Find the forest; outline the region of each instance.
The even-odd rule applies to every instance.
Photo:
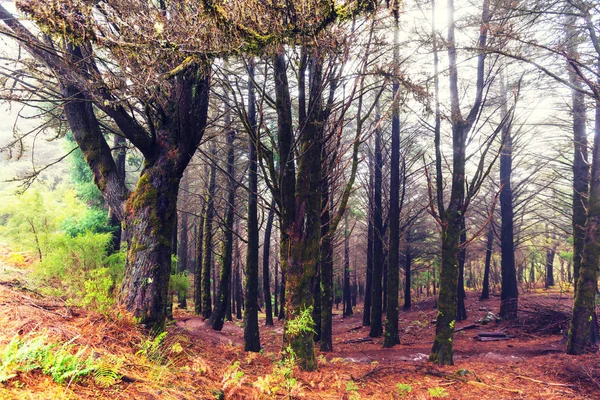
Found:
[[[161,0],[19,0],[0,3],[0,322],[0,398],[13,399],[432,399],[600,399],[599,269],[600,265],[600,2],[593,0]]]

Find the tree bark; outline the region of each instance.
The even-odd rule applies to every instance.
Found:
[[[265,324],[268,326],[273,326],[273,320],[272,299],[270,285],[270,245],[272,228],[273,224],[275,203],[271,201],[271,205],[268,216],[265,231],[263,249],[263,286],[266,320]]]
[[[345,219],[344,242],[344,282],[343,295],[344,299],[343,316],[346,317],[353,315],[351,299],[350,274],[350,231],[348,225],[347,213]]]
[[[205,216],[204,206],[201,207],[198,223],[198,227],[196,241],[196,255],[194,275],[194,304],[195,308],[194,311],[196,315],[202,315],[202,299],[201,295],[202,291],[201,281],[202,269],[203,254],[204,232],[204,214]]]
[[[494,222],[490,221],[486,240],[486,251],[484,271],[484,275],[481,296],[479,301],[488,300],[490,295],[489,287],[490,281],[490,273],[491,261],[493,250],[493,240],[494,238],[493,223]]]
[[[256,352],[260,351],[260,341],[258,319],[258,307],[259,265],[259,244],[258,207],[258,180],[256,139],[252,137],[249,141],[249,151],[248,186],[249,190],[248,199],[248,206],[247,229],[248,239],[247,246],[246,267],[244,311],[244,350],[249,351]],[[254,70],[253,60],[251,60],[248,67],[249,82],[248,101],[248,117],[251,128],[255,133],[256,121],[256,105],[253,82]]]
[[[575,294],[573,313],[568,336],[567,349],[567,354],[581,354],[596,350],[596,346],[599,340],[597,317],[595,308],[596,304],[596,293],[598,289],[598,266],[600,262],[600,99],[596,99],[596,112],[594,141],[592,153],[592,161],[587,212],[586,229],[583,252]]]
[[[404,300],[404,304],[403,309],[407,310],[411,309],[412,305],[411,298],[411,266],[412,262],[411,245],[411,231],[409,227],[406,232],[406,250],[404,259],[405,279]],[[427,293],[429,296],[429,281],[427,284]]]
[[[373,260],[372,273],[371,308],[370,337],[379,337],[383,334],[382,323],[382,284],[383,250],[383,236],[382,205],[382,153],[381,132],[378,126],[375,131],[374,168],[373,203],[373,225],[374,229],[373,238]],[[377,115],[375,120],[379,120],[379,115]]]
[[[211,161],[208,192],[206,199],[206,211],[204,219],[204,227],[202,273],[201,281],[202,291],[202,316],[206,319],[210,318],[212,311],[211,286],[212,252],[213,242],[213,221],[215,212],[214,205],[214,199],[216,188],[216,148],[213,143],[211,150]]]
[[[386,304],[386,316],[385,331],[383,347],[390,348],[400,343],[398,327],[399,295],[399,254],[400,232],[400,135],[399,82],[395,79],[392,86],[393,101],[392,106],[392,115],[390,183],[389,230],[389,235]],[[395,2],[393,13],[395,22],[394,31],[394,43],[393,56],[396,67],[399,63],[399,11],[398,6]]]
[[[502,277],[500,317],[509,320],[517,319],[518,305],[518,291],[514,250],[514,224],[513,195],[511,182],[513,141],[511,132],[512,124],[506,123],[502,126],[503,142],[500,158],[500,181],[501,189],[500,196],[501,218],[501,273]],[[504,120],[507,114],[507,91],[505,77],[505,72],[502,72],[501,81],[501,97],[503,102],[501,110],[501,116]]]
[[[220,331],[223,326],[231,296],[230,289],[231,278],[233,259],[233,235],[235,211],[235,193],[236,189],[235,172],[235,155],[234,150],[235,130],[230,128],[226,133],[227,155],[228,198],[227,200],[224,233],[222,248],[222,259],[221,264],[219,286],[214,309],[209,320],[209,322],[214,330]],[[229,126],[230,119],[226,113],[225,122]],[[227,109],[230,106],[226,105]]]
[[[466,320],[467,314],[465,304],[465,299],[466,295],[465,290],[464,273],[466,258],[466,231],[465,220],[464,215],[461,219],[460,245],[458,259],[458,273],[457,296],[457,306],[456,321],[461,321]]]

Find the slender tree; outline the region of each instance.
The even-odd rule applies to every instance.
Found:
[[[260,341],[258,319],[258,291],[259,269],[259,236],[258,213],[258,176],[256,140],[254,135],[250,135],[249,144],[249,151],[248,186],[249,192],[248,196],[247,239],[246,267],[244,309],[244,351],[260,352]],[[251,132],[256,132],[256,104],[254,86],[254,63],[251,59],[248,66],[248,119]]]

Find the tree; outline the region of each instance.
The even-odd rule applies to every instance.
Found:
[[[385,336],[383,346],[388,348],[400,343],[398,330],[399,288],[399,255],[400,233],[400,137],[399,82],[395,79],[392,86],[393,98],[392,109],[391,156],[390,187],[389,229],[388,264],[386,314]],[[394,21],[394,59],[395,67],[398,68],[399,62],[399,10],[397,4],[392,10]]]
[[[254,65],[252,59],[248,66],[248,123],[250,132],[254,133],[250,135],[249,144],[248,192],[247,243],[246,268],[244,311],[244,350],[256,352],[260,351],[260,342],[258,320],[258,301],[259,237],[258,214],[258,175],[256,137],[256,104],[253,79],[254,79]]]
[[[216,300],[214,309],[210,317],[209,322],[214,330],[220,331],[222,329],[228,306],[230,303],[231,290],[230,292],[233,258],[233,238],[236,184],[235,177],[235,160],[234,143],[236,132],[231,126],[231,118],[229,112],[229,105],[226,103],[226,114],[225,121],[227,132],[226,131],[227,163],[227,179],[228,183],[227,194],[227,200],[224,225],[224,235],[222,243],[222,257],[218,293]]]

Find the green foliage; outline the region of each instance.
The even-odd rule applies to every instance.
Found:
[[[152,338],[147,339],[140,344],[140,350],[136,354],[140,354],[146,356],[149,360],[154,361],[161,363],[165,362],[167,358],[166,352],[164,348],[164,341],[167,335],[167,332],[162,332]]]
[[[291,398],[293,396],[300,390],[300,385],[293,374],[295,364],[293,359],[289,358],[284,358],[275,365],[271,374],[268,374],[263,377],[258,377],[253,386],[263,393],[269,395],[275,395],[279,393],[284,393]]]
[[[122,360],[116,358],[110,362],[98,357],[92,352],[88,352],[87,347],[77,349],[72,340],[61,345],[50,343],[46,334],[28,335],[21,338],[15,336],[1,351],[2,364],[0,366],[0,382],[5,382],[17,376],[18,373],[25,373],[39,369],[45,374],[51,376],[54,381],[61,384],[69,383],[91,375],[99,385],[106,387],[113,385],[120,378],[119,369],[122,364]]]
[[[121,281],[125,263],[125,253],[118,253],[107,257],[106,250],[112,238],[108,232],[106,212],[90,209],[79,199],[74,190],[61,186],[53,190],[40,186],[30,188],[27,192],[0,203],[0,234],[13,250],[30,252],[39,259],[34,268],[33,276],[41,284],[40,291],[66,297],[70,304],[83,306],[107,314],[114,304],[113,292]]]
[[[297,336],[307,333],[315,333],[315,324],[313,320],[312,316],[313,306],[301,311],[299,315],[286,322],[286,335]]]
[[[66,234],[72,237],[84,234],[88,232],[95,233],[111,233],[118,228],[109,225],[108,215],[105,210],[97,209],[89,209],[83,216],[78,219],[72,218],[68,218],[62,223],[62,228]]]
[[[401,397],[406,397],[412,390],[412,389],[411,385],[407,384],[400,383],[396,384],[396,391],[400,398]]]
[[[358,400],[360,399],[360,395],[358,391],[359,389],[358,385],[354,382],[353,381],[349,381],[347,382],[346,383],[346,390],[349,394],[349,397],[348,395],[349,400]]]
[[[187,292],[190,286],[189,275],[187,271],[173,274],[170,276],[169,287],[169,292],[174,293]]]
[[[446,390],[445,388],[439,387],[434,387],[432,388],[428,388],[428,390],[430,397],[435,398],[441,398],[446,397],[449,395]]]

